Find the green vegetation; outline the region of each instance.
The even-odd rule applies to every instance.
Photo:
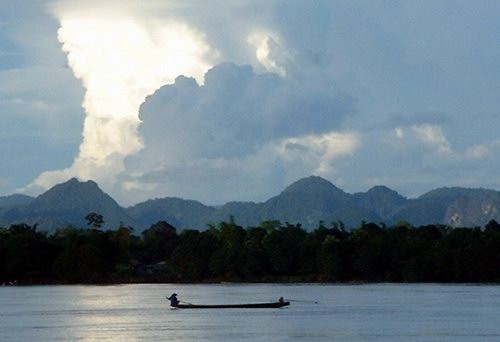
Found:
[[[452,228],[441,225],[414,227],[404,222],[389,227],[365,222],[357,229],[346,231],[340,221],[326,227],[321,221],[315,231],[307,232],[301,226],[277,221],[265,221],[257,227],[242,228],[232,220],[209,226],[206,231],[186,230],[179,232],[167,222],[161,221],[153,225],[140,236],[133,235],[133,229],[122,225],[115,230],[102,231],[99,227],[102,215],[89,217],[90,230],[67,227],[50,235],[37,231],[37,227],[24,224],[13,225],[8,228],[0,228],[0,284],[16,281],[21,284],[58,283],[182,282],[245,281],[420,282],[500,282],[500,224],[493,220],[483,228]]]

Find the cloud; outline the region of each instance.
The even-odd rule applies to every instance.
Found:
[[[478,144],[471,146],[466,149],[464,154],[466,159],[477,161],[486,160],[489,158],[499,154],[498,152],[500,149],[500,140],[495,140],[482,144]]]
[[[82,115],[79,104],[68,99],[82,95],[78,84],[66,68],[58,67],[31,67],[19,69],[0,70],[0,154],[2,158],[0,169],[0,177],[4,176],[12,179],[10,191],[14,191],[16,187],[29,183],[39,174],[45,170],[57,167],[63,167],[73,159],[81,139],[81,123]]]
[[[257,31],[250,34],[247,41],[255,48],[255,56],[261,65],[262,64],[268,72],[273,72],[283,77],[287,75],[286,68],[291,58],[291,55],[283,45],[282,40],[276,33],[271,33],[263,31]]]
[[[411,126],[411,130],[420,141],[430,150],[434,153],[443,156],[451,156],[455,153],[452,148],[451,145],[445,136],[440,126],[426,124],[421,125],[415,125]]]
[[[383,125],[361,132],[363,144],[357,149],[355,155],[349,159],[348,168],[344,167],[340,168],[336,175],[345,182],[349,191],[363,191],[373,186],[382,184],[393,188],[405,195],[411,197],[415,197],[434,188],[447,186],[482,187],[498,188],[500,184],[496,178],[490,175],[491,170],[500,162],[500,143],[496,140],[484,142],[479,144],[459,146],[448,137],[451,126],[442,126],[431,123],[426,123],[414,124],[411,120],[406,122],[407,125],[397,126]]]
[[[83,132],[83,141],[72,166],[63,170],[43,172],[34,182],[34,186],[48,187],[69,177],[76,177],[95,180],[101,183],[113,183],[115,176],[123,172],[123,158],[142,149],[142,142],[137,133],[139,107],[146,97],[161,86],[170,83],[180,74],[192,75],[200,81],[216,53],[205,42],[203,34],[182,21],[177,20],[161,21],[154,16],[138,9],[149,9],[148,5],[142,6],[137,2],[126,2],[117,7],[118,2],[99,3],[93,1],[84,5],[80,2],[57,3],[54,10],[60,22],[58,37],[75,77],[81,80],[85,93],[83,105],[86,115]]]
[[[304,160],[306,165],[318,167],[310,172],[317,175],[332,176],[335,171],[335,161],[340,157],[352,155],[359,146],[361,141],[359,134],[353,133],[348,133],[331,132],[319,135],[315,134],[285,139],[279,143],[278,155],[285,160],[293,164],[299,160]]]
[[[474,160],[480,160],[486,158],[491,155],[492,152],[488,146],[482,145],[476,145],[469,147],[465,152],[465,154],[466,158]]]
[[[0,22],[7,22],[0,35],[1,47],[21,55],[1,57],[0,69],[26,69],[32,62],[48,71],[12,70],[0,76],[0,112],[5,154],[17,167],[2,166],[6,175],[16,174],[16,183],[28,182],[26,169],[35,175],[44,170],[60,170],[42,174],[35,183],[42,189],[73,175],[97,180],[105,190],[130,202],[152,195],[180,195],[201,199],[262,199],[280,190],[285,184],[310,173],[319,173],[349,190],[365,190],[366,184],[386,180],[408,194],[450,183],[484,184],[493,179],[500,164],[495,141],[499,122],[498,71],[498,3],[488,1],[479,5],[461,1],[449,10],[451,2],[358,2],[278,0],[274,1],[102,0],[57,0],[51,10],[57,20],[43,14],[46,1],[7,1],[0,14]],[[165,48],[156,56],[148,52],[169,44],[163,29],[177,32],[175,38],[195,44],[172,43],[182,53],[170,56]],[[176,68],[158,70],[159,58]],[[98,55],[108,61],[95,69]],[[138,117],[139,106],[149,96],[141,111],[142,125]],[[84,99],[86,117],[78,106]],[[86,63],[93,64],[93,74]],[[56,30],[61,27],[58,42]]]
[[[0,57],[0,155],[2,159],[0,167],[0,178],[10,179],[9,185],[1,193],[11,192],[33,181],[36,176],[47,169],[62,168],[68,165],[74,157],[81,139],[82,115],[79,100],[82,96],[81,87],[65,65],[64,58],[57,40],[57,23],[49,16],[45,14],[46,1],[31,1],[21,0],[14,2],[1,2],[0,21],[5,23],[0,32],[0,50],[6,53]]]
[[[218,202],[234,199],[262,199],[265,193],[269,193],[269,186],[277,190],[288,182],[312,173],[333,176],[337,159],[352,154],[360,144],[360,138],[354,133],[340,132],[342,120],[355,113],[355,100],[335,90],[327,79],[317,79],[304,82],[291,78],[284,78],[272,73],[256,74],[250,66],[241,66],[234,64],[221,64],[208,71],[205,76],[205,83],[200,86],[193,78],[177,77],[175,84],[162,87],[141,106],[139,133],[143,137],[144,149],[138,153],[127,158],[125,174],[130,175],[124,187],[129,190],[148,184],[149,191],[154,183],[155,193],[159,195],[171,194]],[[220,192],[220,188],[224,182],[231,185],[231,193]]]
[[[208,156],[231,156],[252,151],[256,145],[275,139],[298,136],[310,133],[324,133],[338,127],[345,117],[354,113],[355,99],[337,92],[326,79],[318,79],[314,85],[303,84],[293,79],[285,79],[273,74],[255,74],[251,67],[232,64],[221,64],[210,70],[205,76],[205,85],[200,87],[193,79],[179,77],[174,85],[163,87],[147,100],[141,108],[141,125],[139,131],[143,137],[145,145],[151,147],[157,145],[162,148],[166,144],[176,144],[182,139],[178,153],[186,149]]]

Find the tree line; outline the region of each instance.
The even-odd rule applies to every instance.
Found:
[[[278,221],[266,221],[255,227],[241,227],[232,218],[227,222],[209,225],[205,231],[191,230],[177,231],[175,227],[164,221],[157,222],[139,236],[134,234],[132,228],[122,225],[115,230],[101,231],[102,216],[88,216],[89,229],[66,227],[50,235],[37,230],[36,225],[16,224],[6,228],[0,228],[0,284],[16,282],[20,284],[59,283],[195,282],[229,281],[352,282],[500,282],[500,224],[492,220],[483,228],[453,228],[442,225],[431,225],[414,227],[407,223],[401,223],[390,226],[363,222],[358,228],[346,231],[341,221],[326,226],[321,221],[315,230],[308,232],[298,224],[282,223]]]

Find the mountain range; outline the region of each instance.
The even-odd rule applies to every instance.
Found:
[[[138,233],[163,219],[179,229],[205,229],[209,223],[217,224],[222,221],[227,221],[232,216],[240,226],[255,226],[265,221],[278,220],[282,222],[301,223],[303,227],[309,230],[316,228],[321,220],[327,225],[341,221],[348,228],[358,227],[362,221],[391,224],[401,221],[405,221],[416,226],[431,224],[443,224],[455,227],[462,226],[483,226],[492,219],[500,221],[500,192],[481,188],[472,189],[455,187],[435,189],[417,198],[409,199],[384,186],[376,186],[365,192],[350,194],[337,187],[330,182],[318,176],[310,176],[299,180],[287,187],[278,195],[260,203],[250,202],[230,202],[220,206],[209,206],[196,201],[170,197],[149,200],[124,209],[112,198],[101,190],[95,182],[91,181],[82,182],[75,179],[57,185],[35,198],[17,194],[0,198],[0,227],[16,223],[38,224],[40,230],[52,231],[65,226],[87,227],[85,216],[92,211],[103,215],[105,222],[103,229],[113,229],[121,225],[132,226]]]

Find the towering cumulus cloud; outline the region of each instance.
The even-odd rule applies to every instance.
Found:
[[[54,12],[60,23],[58,37],[71,69],[86,90],[83,105],[86,113],[82,141],[78,154],[68,169],[45,172],[36,179],[32,188],[44,189],[73,177],[95,180],[116,199],[129,204],[154,196],[180,196],[215,203],[236,199],[255,200],[265,198],[296,179],[313,173],[328,177],[337,174],[340,164],[355,152],[363,142],[359,134],[342,126],[344,120],[356,113],[356,99],[343,91],[335,80],[337,69],[333,67],[333,52],[323,53],[326,44],[310,45],[314,34],[307,39],[298,39],[302,32],[288,22],[315,23],[316,12],[309,13],[298,8],[299,17],[283,10],[288,8],[288,1],[270,2],[169,0],[64,0],[55,5]],[[280,22],[281,14],[292,15],[289,19]],[[303,11],[312,18],[302,18]],[[315,31],[322,32],[321,22]],[[268,15],[261,16],[263,7]]]
[[[61,24],[57,35],[67,56],[69,65],[76,77],[81,80],[86,92],[83,104],[86,115],[81,146],[72,166],[65,170],[45,172],[35,181],[35,185],[46,188],[56,183],[75,176],[84,179],[93,179],[105,184],[112,181],[115,176],[123,170],[123,161],[125,157],[141,149],[142,144],[136,130],[139,124],[138,111],[145,98],[161,86],[170,83],[180,74],[189,75],[202,82],[204,73],[208,70],[216,54],[205,41],[202,34],[186,23],[164,18],[160,21],[139,2],[118,2],[109,1],[104,5],[94,1],[80,2],[61,2],[54,6],[54,11]]]

